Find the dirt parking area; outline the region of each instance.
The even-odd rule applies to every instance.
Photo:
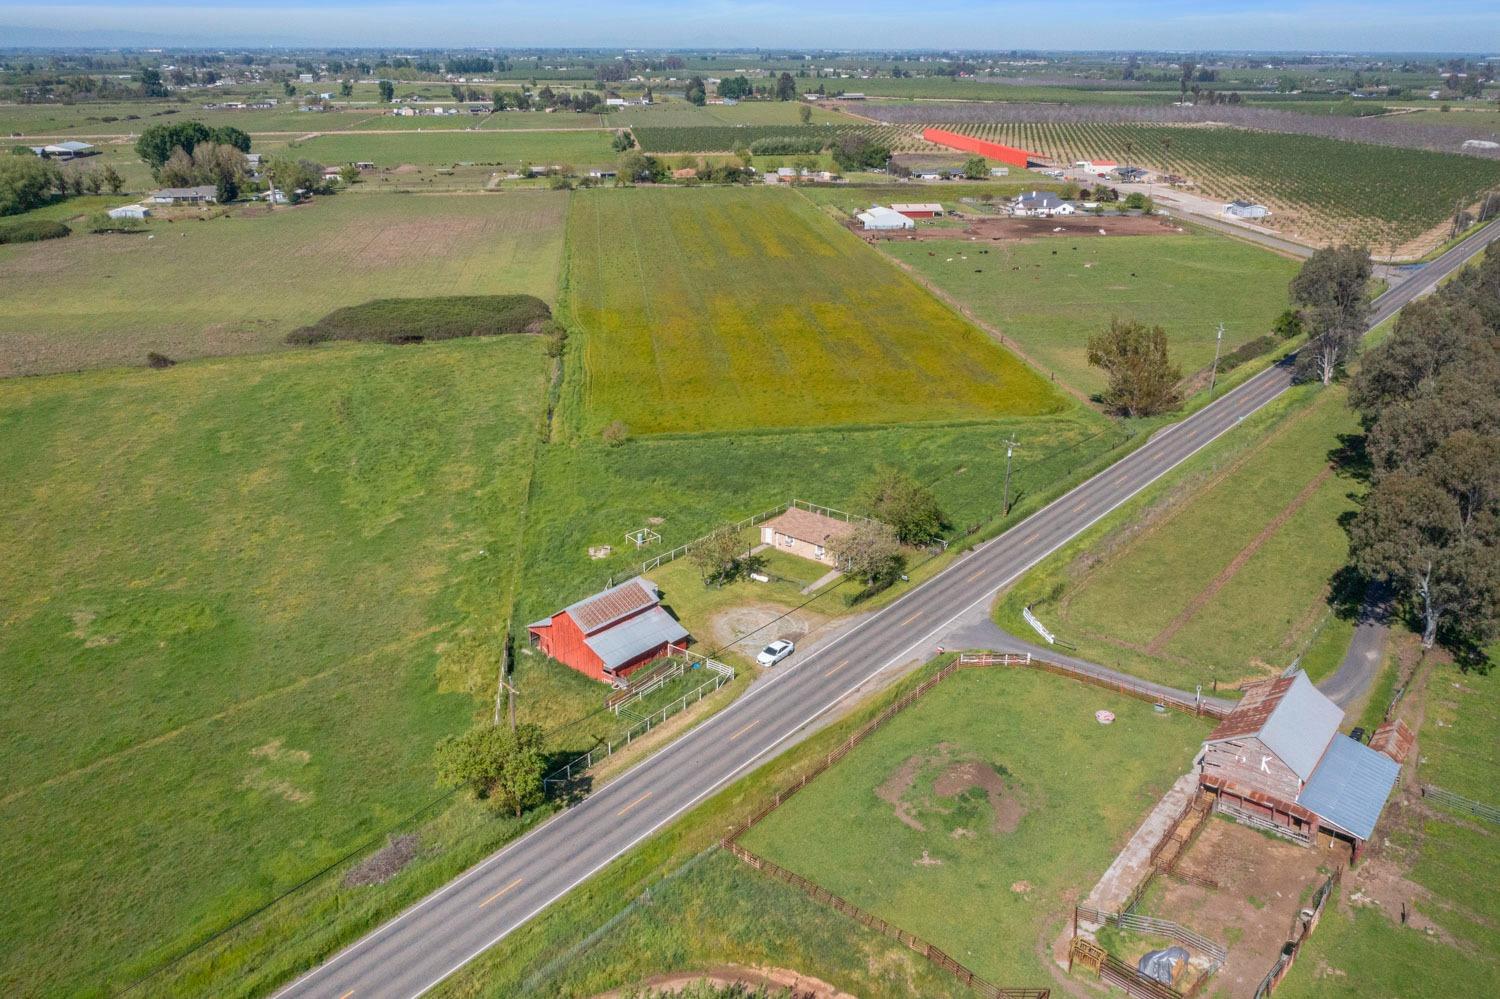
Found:
[[[985,217],[964,217],[964,227],[918,225],[917,229],[886,232],[867,232],[856,228],[856,233],[870,242],[945,240],[961,239],[975,241],[1010,242],[1053,237],[1068,237],[1075,238],[1107,236],[1172,235],[1186,233],[1184,227],[1172,220],[1148,216],[1125,216],[1042,218]]]
[[[1347,847],[1322,837],[1313,848],[1306,848],[1213,815],[1178,865],[1184,873],[1219,884],[1212,889],[1159,876],[1141,910],[1149,915],[1173,920],[1226,946],[1229,955],[1209,991],[1235,996],[1252,994],[1277,957],[1292,930],[1298,912],[1309,903],[1315,889],[1347,856]]]
[[[829,619],[821,615],[804,610],[789,611],[787,607],[766,603],[751,603],[731,607],[713,616],[710,623],[710,638],[719,647],[729,647],[752,658],[766,645],[777,639],[787,639],[800,644]]]

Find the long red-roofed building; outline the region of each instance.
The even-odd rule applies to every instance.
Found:
[[[1042,154],[939,128],[929,127],[924,129],[923,136],[926,141],[951,148],[972,153],[1016,167],[1025,169],[1031,161],[1042,159]]]

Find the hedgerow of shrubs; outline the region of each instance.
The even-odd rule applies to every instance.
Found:
[[[552,325],[549,305],[534,296],[517,294],[490,296],[462,296],[376,300],[335,310],[313,324],[293,331],[286,337],[289,344],[313,344],[337,340],[400,344],[481,336],[550,333]]]
[[[0,244],[31,242],[66,237],[71,231],[68,226],[58,221],[42,220],[24,220],[0,225]]]

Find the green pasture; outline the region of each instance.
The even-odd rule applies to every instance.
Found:
[[[1041,988],[1051,981],[1043,945],[1061,929],[1073,900],[1087,893],[1147,812],[1188,764],[1210,726],[1183,714],[1154,712],[1151,705],[1039,671],[994,669],[959,672],[908,708],[747,834],[743,845],[935,945],[998,985]],[[965,765],[988,769],[1004,783],[999,792],[974,786],[943,787],[943,781]],[[1113,725],[1101,726],[1094,717],[1099,709],[1115,713]]]
[[[565,130],[538,132],[496,130],[461,131],[442,129],[429,134],[415,132],[396,134],[342,132],[289,143],[288,152],[326,165],[369,160],[384,168],[403,164],[424,165],[446,165],[469,162],[516,168],[528,163],[535,166],[564,165],[583,167],[614,163],[618,155],[611,147],[611,134],[606,131]]]
[[[643,127],[801,125],[798,108],[808,102],[743,101],[735,105],[715,105],[699,107],[683,101],[664,101],[646,107],[634,106],[620,109],[610,115],[611,120],[623,125]],[[811,124],[849,123],[854,119],[833,110],[812,105]]]
[[[1078,655],[1183,689],[1261,677],[1282,669],[1312,643],[1328,617],[1327,592],[1332,576],[1347,560],[1347,539],[1340,521],[1353,507],[1359,484],[1339,474],[1324,474],[1341,436],[1357,432],[1357,421],[1345,406],[1342,388],[1309,395],[1307,389],[1261,413],[1033,570],[1004,598],[999,611],[1001,623],[1018,634],[1029,633],[1020,612],[1028,604],[1058,637],[1077,646]],[[1320,669],[1333,670],[1341,657],[1332,649],[1316,658]]]
[[[1496,774],[1500,772],[1500,674],[1456,674],[1451,670],[1438,670],[1429,684],[1421,742],[1423,759],[1419,774],[1423,782],[1437,785],[1455,793],[1500,807],[1500,793],[1497,789]]]
[[[279,349],[286,333],[336,308],[376,298],[526,292],[550,300],[556,295],[566,194],[519,193],[482,196],[361,197],[353,193],[319,198],[306,205],[255,213],[238,207],[204,221],[152,222],[145,234],[76,235],[62,240],[0,248],[0,376],[113,365],[139,365],[153,349],[175,358]]]
[[[1094,393],[1106,386],[1103,373],[1087,364],[1087,341],[1116,318],[1163,326],[1169,336],[1170,353],[1188,375],[1213,364],[1217,323],[1225,323],[1224,353],[1270,332],[1273,321],[1288,304],[1287,285],[1297,272],[1298,263],[1239,240],[1190,228],[1180,234],[1153,236],[1096,236],[1091,229],[1077,236],[1052,236],[1020,242],[971,241],[957,233],[951,242],[891,240],[880,244],[881,249],[910,266],[1012,340],[1040,366],[1081,391]]]
[[[438,737],[461,730],[492,695],[498,643],[517,581],[519,533],[548,367],[539,338],[507,337],[407,348],[347,346],[187,364],[163,371],[98,372],[0,382],[0,545],[9,566],[0,579],[0,658],[9,664],[0,720],[10,750],[0,786],[0,859],[8,874],[0,910],[0,979],[7,994],[70,994],[118,986],[248,912],[434,796],[430,751]]]
[[[620,418],[636,433],[971,419],[1059,412],[1068,406],[1057,391],[873,252],[790,192],[758,189],[698,191],[633,189],[578,192],[569,216],[569,290],[572,313],[584,331],[584,410],[577,418],[588,433]]]

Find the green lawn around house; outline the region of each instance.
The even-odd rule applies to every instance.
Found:
[[[293,142],[286,148],[295,156],[333,165],[358,161],[373,161],[380,167],[394,167],[402,164],[439,165],[473,162],[515,169],[526,163],[534,166],[567,165],[580,168],[614,163],[618,155],[611,147],[611,132],[599,130],[520,131],[495,129],[475,131],[435,130],[432,134],[414,133],[390,134],[343,132]]]

